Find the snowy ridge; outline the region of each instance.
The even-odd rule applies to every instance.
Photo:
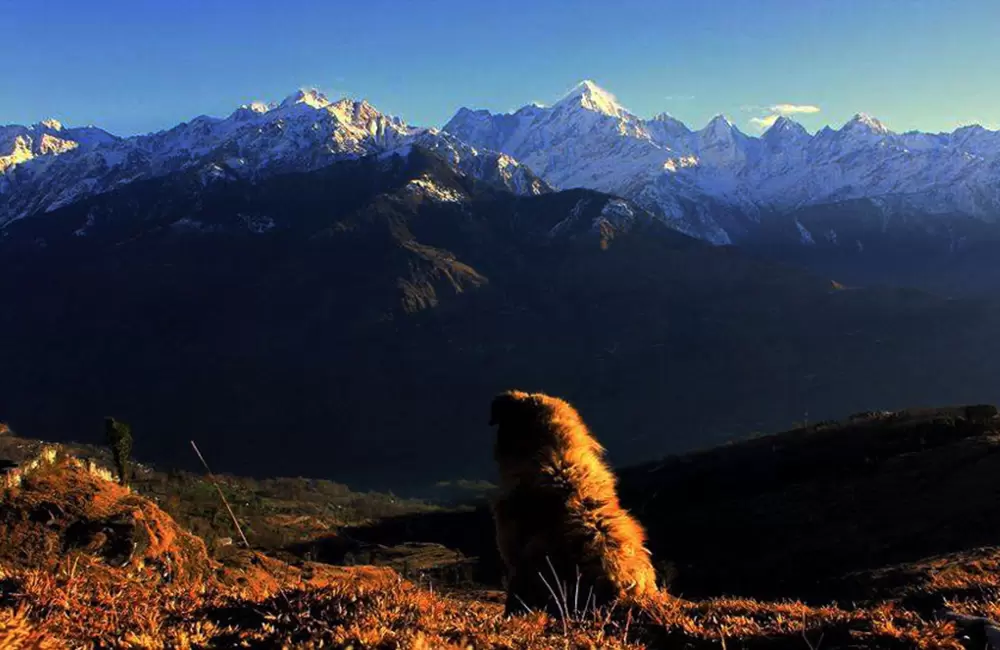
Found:
[[[550,108],[529,105],[509,115],[461,108],[443,129],[469,144],[503,152],[523,162],[557,189],[583,187],[622,195],[660,216],[678,230],[719,244],[731,243],[753,230],[763,217],[788,213],[802,207],[854,199],[895,198],[885,210],[913,210],[930,214],[956,214],[1000,222],[1000,133],[977,126],[963,127],[949,134],[895,133],[871,116],[859,113],[838,130],[826,128],[811,136],[802,126],[782,115],[760,138],[746,135],[722,115],[717,116],[697,132],[666,114],[643,120],[621,107],[611,95],[587,80]]]
[[[546,184],[511,156],[476,148],[440,131],[409,126],[399,119],[382,113],[365,101],[346,99],[332,101],[314,89],[297,92],[278,104],[255,103],[241,106],[226,118],[200,116],[165,131],[122,139],[95,128],[65,129],[55,120],[30,127],[0,127],[0,226],[35,213],[48,211],[131,182],[193,168],[204,183],[229,178],[257,179],[278,173],[308,171],[345,159],[404,151],[415,144],[435,152],[465,174],[502,186],[518,194],[537,194],[550,190]]]
[[[93,127],[67,128],[53,119],[30,126],[0,126],[0,227],[24,216],[52,210],[132,182],[190,169],[203,184],[234,178],[257,179],[283,172],[309,171],[342,159],[403,153],[415,145],[430,150],[463,173],[523,195],[581,186],[628,198],[682,232],[719,244],[738,242],[755,232],[764,220],[777,218],[805,207],[858,199],[870,200],[888,219],[903,212],[969,217],[992,222],[1000,221],[1000,133],[977,126],[966,126],[949,133],[896,133],[873,117],[860,112],[839,129],[825,128],[814,134],[782,115],[759,137],[748,136],[721,114],[697,131],[665,113],[646,120],[631,113],[608,92],[585,80],[550,108],[533,104],[506,115],[461,108],[442,130],[412,127],[360,100],[332,100],[315,90],[301,90],[278,103],[242,105],[225,118],[200,116],[164,131],[125,139]],[[807,239],[790,219],[787,225],[795,239]]]
[[[43,156],[56,156],[80,148],[87,150],[114,140],[114,136],[94,127],[88,127],[72,129],[65,129],[61,123],[52,118],[31,126],[0,126],[0,175],[15,166]]]

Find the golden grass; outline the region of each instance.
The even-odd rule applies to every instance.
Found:
[[[0,610],[0,647],[4,650],[55,650],[64,646],[59,639],[54,638],[48,631],[44,631],[35,626],[29,618],[26,609],[8,610]]]
[[[766,603],[748,599],[717,599],[695,603],[657,593],[631,608],[619,605],[566,621],[543,613],[507,618],[497,596],[483,592],[439,593],[407,581],[391,569],[371,567],[294,566],[243,550],[223,566],[211,559],[200,541],[179,527],[156,505],[63,459],[29,473],[20,485],[0,493],[0,646],[5,650],[61,648],[331,648],[520,650],[525,649],[753,648],[907,648],[957,650],[961,647],[954,623],[925,618],[893,601],[856,609],[810,606],[797,602]],[[74,523],[127,520],[149,538],[124,567],[110,566],[100,541],[67,547],[65,542]],[[985,560],[962,571],[942,568],[926,589],[979,588],[979,600],[969,598],[956,604],[955,611],[1000,616],[999,599],[987,595],[996,582],[995,565]]]
[[[606,648],[620,650],[654,647],[728,648],[747,647],[790,648],[824,647],[961,649],[953,623],[928,621],[891,603],[869,610],[847,611],[831,607],[815,608],[798,603],[764,603],[743,599],[689,603],[665,598],[637,609],[608,610],[565,624],[543,613],[505,619],[501,604],[477,597],[433,594],[388,571],[356,566],[323,586],[290,579],[283,594],[252,586],[209,589],[175,586],[152,590],[145,584],[96,565],[83,563],[52,573],[33,570],[16,573],[18,614],[8,614],[21,635],[30,640],[39,630],[74,647],[148,648],[235,647],[431,648],[524,649]]]

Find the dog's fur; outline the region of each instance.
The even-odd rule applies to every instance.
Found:
[[[498,547],[507,569],[507,613],[518,613],[526,608],[558,611],[549,588],[559,594],[566,583],[570,609],[585,607],[584,601],[592,594],[590,602],[601,606],[617,600],[638,598],[656,592],[655,573],[645,546],[645,533],[640,524],[621,508],[615,490],[615,478],[603,460],[603,451],[571,404],[548,395],[509,391],[493,399],[490,425],[499,425],[494,452],[500,473],[500,494],[493,505]]]

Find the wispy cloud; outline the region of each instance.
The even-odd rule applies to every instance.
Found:
[[[780,115],[778,114],[772,114],[762,117],[754,117],[749,119],[749,124],[756,130],[763,133],[775,123]]]
[[[818,113],[821,109],[817,106],[813,105],[801,105],[789,104],[778,104],[770,107],[771,111],[779,115],[808,114]]]
[[[666,95],[663,99],[667,101],[691,101],[695,99],[695,95]]]
[[[815,105],[807,105],[783,103],[767,106],[756,106],[750,105],[742,106],[740,109],[746,112],[765,113],[748,119],[751,127],[759,132],[764,132],[774,124],[780,116],[786,116],[808,114],[814,114],[821,111],[820,107]]]

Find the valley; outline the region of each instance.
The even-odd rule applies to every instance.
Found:
[[[416,147],[403,156],[370,156],[303,173],[202,185],[197,169],[139,182],[6,226],[0,245],[0,290],[7,297],[0,334],[11,342],[0,383],[4,413],[12,426],[55,441],[93,431],[110,411],[135,425],[137,452],[154,460],[192,469],[187,441],[194,437],[225,471],[260,476],[299,474],[378,489],[415,490],[434,481],[491,478],[483,399],[512,385],[543,388],[577,402],[619,465],[717,444],[731,438],[868,409],[990,398],[1000,387],[992,359],[1000,310],[991,300],[943,298],[913,290],[843,287],[830,279],[685,236],[630,202],[584,189],[522,196],[463,174],[434,153]],[[452,464],[456,455],[470,460],[461,470]]]

